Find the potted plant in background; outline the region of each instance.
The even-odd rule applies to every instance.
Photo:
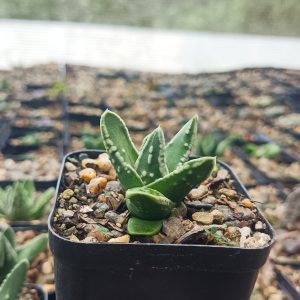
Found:
[[[51,187],[39,194],[38,193],[35,188],[34,182],[31,180],[26,180],[22,181],[18,181],[11,185],[4,188],[0,188],[0,218],[8,222],[14,227],[33,227],[36,229],[45,229],[45,219],[43,226],[43,221],[39,221],[47,215],[47,208],[49,208],[50,200],[53,199],[54,193],[54,189],[55,188]]]
[[[102,137],[107,153],[100,151],[81,151],[68,154],[64,160],[57,188],[56,203],[49,218],[50,246],[55,259],[56,287],[58,299],[98,299],[102,298],[119,299],[139,298],[150,299],[249,299],[258,271],[266,260],[273,242],[273,230],[252,202],[243,186],[228,166],[220,162],[216,163],[215,157],[204,157],[188,160],[197,134],[197,117],[191,118],[166,146],[160,126],[145,138],[139,152],[133,145],[124,122],[114,113],[107,111],[101,117],[100,126]]]
[[[32,297],[35,295],[40,297],[38,299],[44,300],[48,299],[46,293],[38,286],[31,284],[25,286],[27,272],[29,267],[29,263],[35,259],[39,254],[47,248],[48,241],[47,234],[41,234],[37,236],[23,245],[17,245],[16,240],[15,233],[11,227],[6,224],[1,224],[0,235],[0,299],[6,299],[10,300],[19,299],[18,297],[21,293],[29,295]],[[33,300],[38,298],[29,298]]]

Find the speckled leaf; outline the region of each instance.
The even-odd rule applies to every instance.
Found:
[[[190,190],[194,188],[198,185],[203,181],[209,177],[216,164],[216,157],[203,157],[195,160],[191,160],[179,167],[174,171],[162,178],[155,181],[146,186],[159,192],[169,199],[177,203],[183,200]]]
[[[188,121],[167,145],[165,150],[166,162],[169,171],[171,172],[184,163],[188,160],[196,137],[197,131],[198,121],[198,117],[196,114],[192,119]]]
[[[125,198],[126,196],[126,204],[128,209],[133,216],[143,219],[148,220],[154,220],[163,219],[170,215],[171,209],[175,206],[174,203],[167,198],[159,192],[145,187],[137,188],[129,189],[126,193]]]
[[[149,183],[168,174],[168,172],[165,161],[164,150],[165,144],[164,137],[161,127],[157,127],[147,138],[143,146],[138,158],[135,164],[135,168],[145,184]]]
[[[129,219],[127,228],[130,235],[137,236],[151,236],[157,234],[161,229],[163,224],[163,220],[144,220],[134,217],[133,217]]]
[[[106,110],[101,117],[100,124],[100,129],[102,137],[106,150],[112,159],[119,155],[121,161],[130,165],[133,167],[136,160],[138,156],[138,153],[131,139],[127,128],[123,120],[116,114],[108,110]]]
[[[104,144],[107,151],[110,157],[112,163],[117,173],[122,186],[126,190],[135,187],[143,186],[143,181],[133,167],[138,155],[137,151],[134,146],[131,140],[127,129],[124,123],[119,116],[112,112],[107,110],[102,116],[100,123],[100,128]]]
[[[26,260],[22,260],[18,263],[17,263],[2,283],[0,287],[0,299],[3,300],[17,300],[25,281],[27,272],[29,265],[28,261]]]

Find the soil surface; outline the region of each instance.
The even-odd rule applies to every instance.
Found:
[[[122,243],[134,242],[159,243],[222,245],[250,248],[265,247],[271,240],[267,225],[259,214],[255,205],[252,201],[236,190],[236,182],[226,169],[218,168],[213,176],[191,191],[180,206],[173,209],[170,217],[164,221],[160,234],[149,237],[139,237],[129,236],[127,232],[127,222],[130,215],[125,203],[124,192],[106,152],[94,159],[86,153],[69,156],[68,160],[65,164],[65,170],[62,181],[61,192],[57,200],[57,206],[53,220],[53,226],[58,234],[74,242],[97,243],[105,242]]]

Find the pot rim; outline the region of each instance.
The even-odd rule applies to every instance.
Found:
[[[57,198],[59,191],[61,179],[64,170],[64,166],[67,158],[72,155],[77,155],[83,152],[86,153],[93,153],[97,152],[102,153],[106,153],[106,150],[92,149],[82,149],[69,152],[64,156],[61,163],[60,174],[57,183],[55,195],[57,196],[52,206],[52,208],[48,218],[48,228],[49,234],[53,235],[55,238],[60,239],[64,242],[70,245],[79,245],[82,247],[94,246],[96,245],[100,247],[112,247],[116,246],[121,247],[122,245],[125,247],[131,246],[132,247],[142,247],[146,245],[150,247],[163,247],[161,248],[170,247],[192,247],[196,248],[227,249],[243,250],[252,251],[260,251],[269,248],[273,246],[275,242],[275,232],[273,228],[267,219],[263,215],[258,207],[256,207],[258,214],[262,217],[264,221],[267,225],[271,239],[266,245],[262,247],[252,248],[244,248],[236,246],[224,246],[214,245],[192,244],[164,244],[142,243],[106,243],[108,242],[100,243],[84,243],[75,241],[71,241],[57,234],[54,230],[52,226],[52,218],[54,214],[56,208]],[[229,170],[234,178],[236,182],[240,187],[244,195],[251,200],[252,200],[246,189],[239,178],[236,174],[227,163],[217,160],[217,163]],[[191,156],[192,159],[196,158],[196,156]]]

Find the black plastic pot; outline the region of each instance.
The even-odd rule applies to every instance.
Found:
[[[127,299],[164,299],[180,300],[184,299],[225,300],[244,300],[249,299],[256,280],[259,268],[265,263],[274,240],[274,233],[272,227],[265,219],[272,241],[263,248],[247,249],[236,247],[230,247],[199,245],[149,244],[116,244],[104,243],[100,244],[94,243],[89,244],[72,242],[56,234],[52,226],[54,207],[48,221],[50,240],[50,246],[55,260],[56,296],[58,300],[66,300]],[[81,153],[87,153],[91,157],[95,157],[102,151],[79,151],[68,154],[64,159],[59,180],[57,186],[57,196],[61,191],[61,182],[66,159],[70,156],[76,157]],[[230,168],[225,163],[219,163],[229,171],[236,181],[237,190],[248,197],[247,191]]]

